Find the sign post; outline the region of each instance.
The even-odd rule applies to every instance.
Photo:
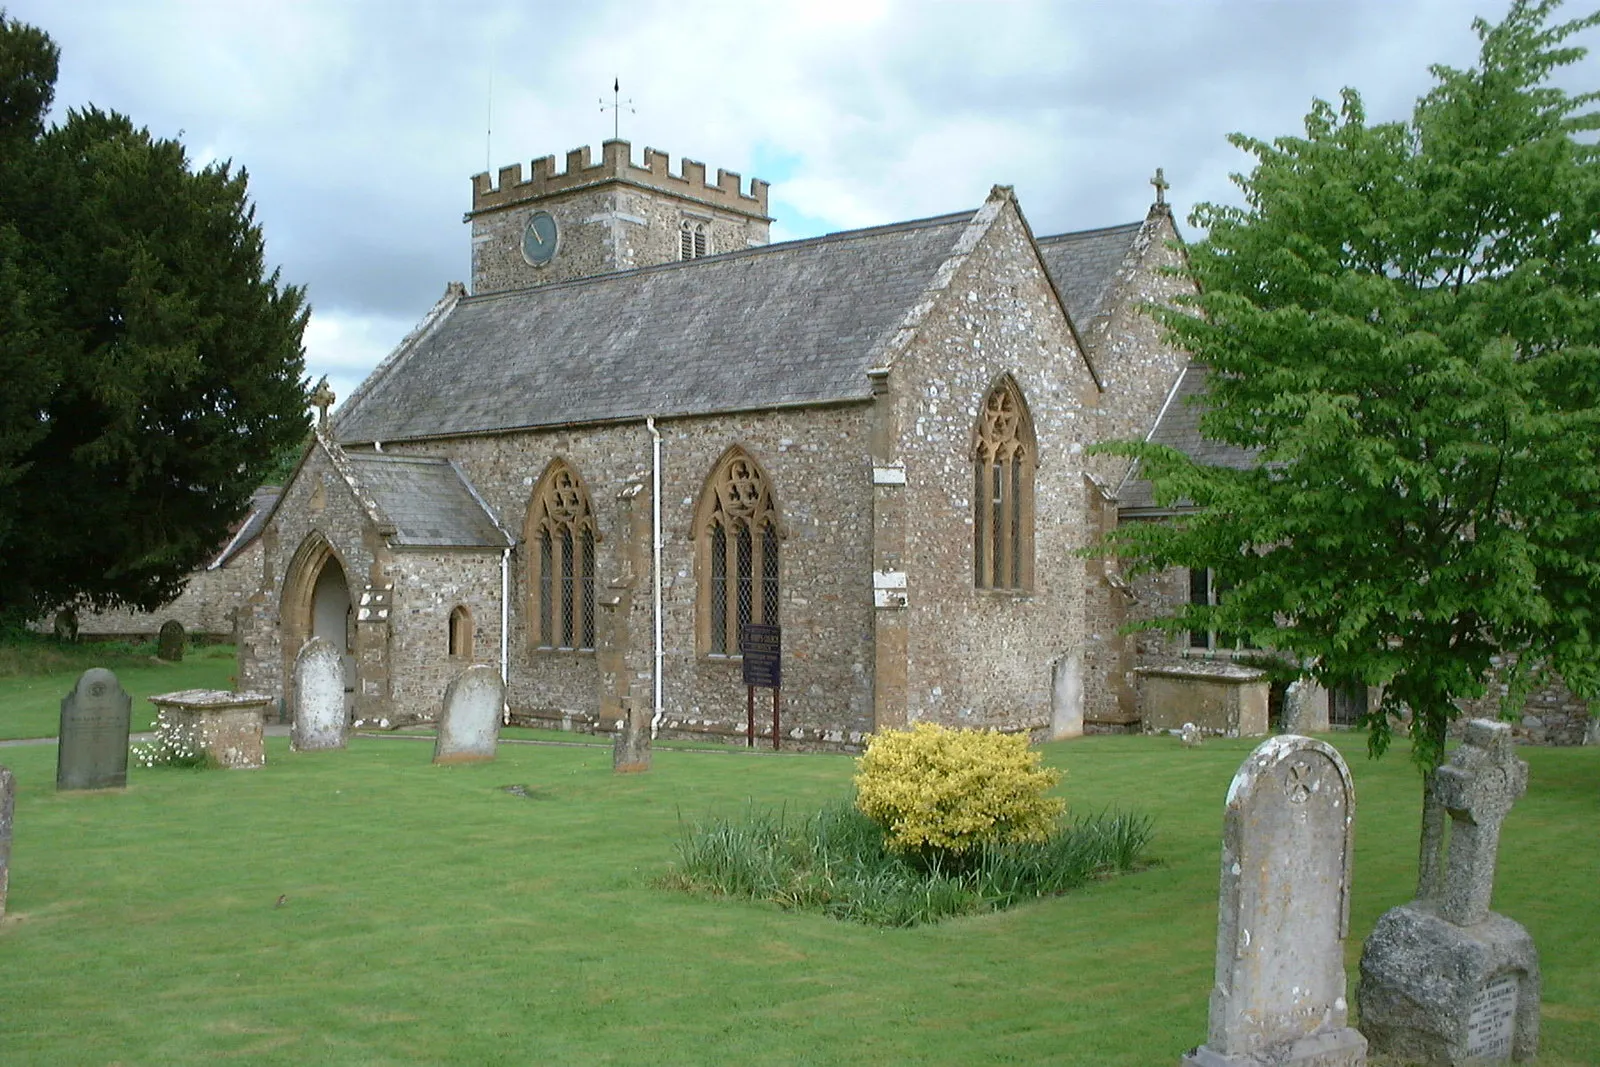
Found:
[[[743,657],[743,676],[747,689],[747,747],[753,747],[755,735],[754,714],[754,692],[757,687],[770,688],[773,693],[772,716],[772,743],[775,751],[780,747],[781,651],[781,627],[774,625],[746,624],[741,627],[741,645]]]

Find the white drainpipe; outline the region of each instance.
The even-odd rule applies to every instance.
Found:
[[[654,697],[651,730],[652,739],[656,738],[663,711],[663,680],[662,673],[664,658],[662,606],[662,556],[661,455],[662,439],[653,417],[647,417],[647,428],[652,437],[653,464],[652,468],[653,544],[653,581]]]
[[[505,695],[508,684],[508,637],[509,615],[509,556],[512,548],[508,547],[503,550],[501,566],[500,671],[502,680],[503,694],[502,723],[509,724],[509,702]]]

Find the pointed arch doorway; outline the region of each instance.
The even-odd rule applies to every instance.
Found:
[[[329,543],[320,534],[312,533],[301,546],[289,566],[280,613],[284,626],[284,694],[292,701],[294,661],[300,649],[313,636],[324,637],[340,651],[344,672],[345,708],[348,717],[353,712],[358,681],[355,648],[355,611],[345,568]]]

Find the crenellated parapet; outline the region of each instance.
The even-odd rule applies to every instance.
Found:
[[[704,163],[684,158],[679,175],[671,172],[669,154],[646,147],[643,168],[632,164],[630,142],[610,139],[602,144],[600,159],[594,162],[589,145],[566,152],[564,171],[555,172],[555,156],[535,158],[525,179],[521,163],[500,168],[494,179],[487,171],[474,176],[471,215],[616,180],[654,189],[700,203],[763,219],[767,219],[769,183],[752,177],[746,194],[740,174],[718,168],[716,183],[708,183]]]

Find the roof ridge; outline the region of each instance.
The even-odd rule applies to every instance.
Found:
[[[1106,235],[1119,232],[1135,232],[1142,228],[1147,220],[1142,219],[1134,222],[1113,225],[1083,230],[1065,232],[1058,234],[1036,238],[1036,241],[1042,244],[1081,238],[1085,238]]]
[[[776,252],[823,244],[838,243],[899,232],[967,222],[974,217],[978,209],[849,230],[840,231],[706,256],[690,260],[672,261],[541,284],[468,295],[461,299],[460,304],[472,304],[521,295],[537,291],[572,289],[613,279],[688,268],[746,258],[757,257]]]

